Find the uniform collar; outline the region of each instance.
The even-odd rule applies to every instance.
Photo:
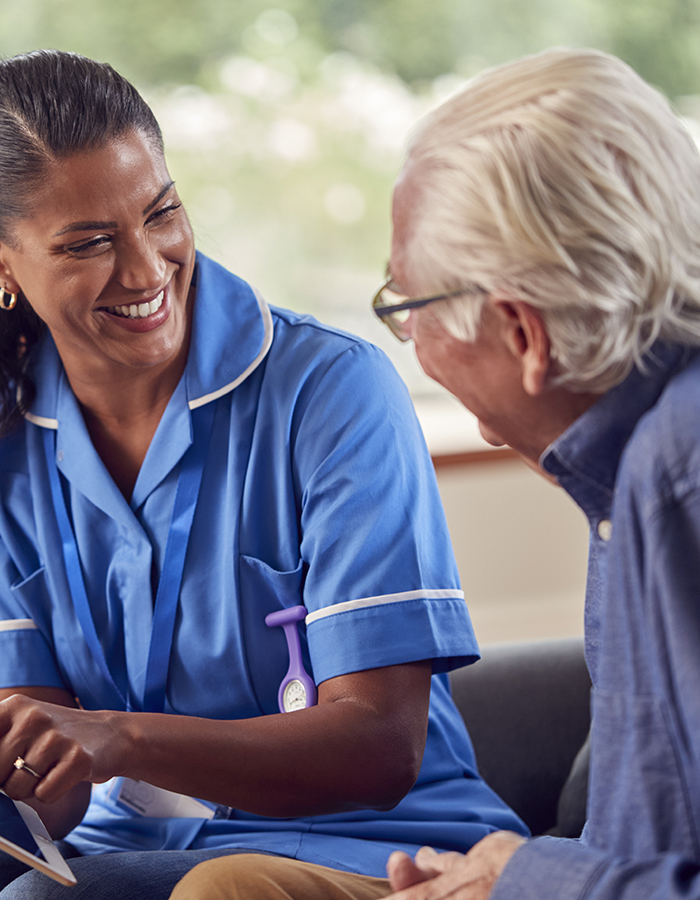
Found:
[[[656,343],[644,358],[644,372],[635,367],[623,382],[607,392],[544,451],[539,463],[543,469],[553,475],[592,520],[609,515],[619,462],[626,445],[640,419],[657,401],[670,379],[683,368],[698,351],[682,346]]]
[[[202,254],[196,253],[196,295],[191,342],[184,376],[185,398],[190,409],[195,409],[231,391],[248,377],[264,359],[272,343],[273,327],[270,311],[264,300],[245,282]],[[42,427],[58,429],[60,397],[61,390],[70,390],[53,340],[48,333],[35,353],[33,372],[37,393],[26,419]]]
[[[272,319],[268,305],[247,283],[198,252],[196,272],[197,284],[196,301],[190,350],[185,373],[186,396],[190,409],[195,409],[231,391],[246,379],[262,362],[270,348],[273,336]]]

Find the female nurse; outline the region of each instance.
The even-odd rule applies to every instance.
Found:
[[[421,843],[464,850],[492,829],[523,827],[477,776],[470,746],[448,694],[445,672],[478,656],[430,466],[405,390],[379,350],[303,316],[270,307],[247,284],[195,251],[191,227],[166,165],[159,126],[136,90],[109,67],[72,54],[40,51],[0,62],[0,783],[7,795],[33,804],[69,856],[77,881],[72,897],[165,898],[182,875],[202,859],[237,852],[351,873],[358,892],[386,893],[383,864],[396,847],[412,851]],[[35,871],[23,874],[2,855],[2,898],[56,898],[68,890]],[[277,695],[290,665],[299,676],[287,712],[281,715]]]

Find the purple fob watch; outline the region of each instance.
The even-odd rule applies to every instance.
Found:
[[[307,611],[304,606],[297,606],[268,614],[265,619],[265,623],[269,627],[281,626],[284,631],[288,647],[290,662],[288,670],[280,685],[278,693],[278,704],[281,712],[290,712],[316,705],[317,699],[317,693],[315,683],[304,669],[301,652],[297,623],[306,617]]]

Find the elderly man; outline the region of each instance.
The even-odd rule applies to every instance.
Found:
[[[598,52],[555,50],[499,67],[474,80],[421,122],[395,190],[389,282],[375,298],[375,310],[402,340],[413,340],[420,365],[478,417],[483,436],[492,444],[509,444],[546,477],[562,486],[583,509],[591,527],[586,613],[586,655],[594,687],[588,822],[579,842],[543,837],[528,841],[504,831],[486,837],[465,856],[421,851],[414,861],[398,852],[389,861],[394,900],[542,900],[700,897],[700,159],[691,140],[664,100],[621,61]]]
[[[557,50],[487,71],[424,120],[413,140],[394,195],[394,230],[388,281],[374,300],[375,311],[403,341],[412,339],[421,365],[477,415],[486,440],[514,447],[532,467],[563,487],[582,508],[592,524],[586,609],[586,652],[594,688],[588,822],[581,840],[520,837],[504,830],[486,836],[465,855],[421,850],[415,858],[395,852],[388,863],[393,900],[633,900],[700,898],[700,157],[666,102],[619,60],[598,52]],[[232,857],[196,868],[175,892],[178,900],[377,898],[387,883],[339,885],[331,895],[317,866],[304,881],[270,884],[238,880],[246,861]],[[270,858],[276,876],[286,861]]]

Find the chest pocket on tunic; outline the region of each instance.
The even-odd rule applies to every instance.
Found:
[[[27,610],[30,615],[34,608],[34,603],[31,602],[31,598],[35,597],[37,590],[41,592],[43,597],[46,593],[46,585],[43,576],[46,568],[42,566],[23,579],[21,579],[11,585],[10,590],[17,596],[23,597],[26,595],[29,602],[25,605]]]
[[[279,713],[277,698],[279,686],[288,669],[289,658],[286,641],[282,629],[278,627],[270,628],[265,625],[265,618],[269,613],[303,604],[303,588],[306,570],[302,560],[293,571],[277,571],[258,558],[243,555],[239,556],[239,582],[241,619],[243,623],[244,645],[251,680],[261,711],[265,714]],[[303,659],[308,672],[314,674],[309,658],[305,626],[301,621],[299,631]]]
[[[663,702],[652,696],[632,696],[622,693],[594,690],[592,694],[593,729],[592,734],[592,766],[589,790],[589,836],[596,845],[617,855],[643,857],[671,851],[698,858],[698,837],[692,800],[694,786],[688,783],[681,745],[674,723]]]
[[[15,603],[14,609],[2,609],[2,619],[30,619],[36,627],[43,623],[47,614],[47,610],[51,610],[51,601],[45,575],[45,567],[41,566],[25,578],[21,579],[10,585],[10,593]]]

